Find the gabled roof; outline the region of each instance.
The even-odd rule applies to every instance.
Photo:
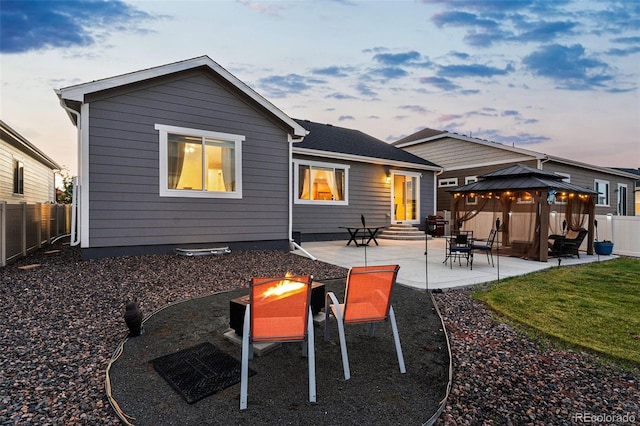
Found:
[[[68,107],[77,109],[78,103],[83,103],[87,94],[93,93],[160,77],[179,72],[202,67],[220,76],[241,91],[287,126],[295,137],[303,137],[306,133],[303,128],[279,109],[206,55],[200,57],[151,68],[81,84],[55,90],[61,101]],[[75,123],[75,117],[70,115],[71,120]]]
[[[296,119],[299,124],[310,132],[301,143],[296,143],[293,147],[293,152],[299,154],[320,155],[325,157],[349,159],[351,160],[391,165],[411,167],[429,170],[442,170],[441,167],[431,162],[364,133],[360,131],[331,125]]]
[[[525,165],[519,164],[478,176],[479,181],[447,190],[448,192],[465,193],[479,193],[509,191],[516,191],[539,190],[553,189],[557,191],[563,191],[589,195],[598,194],[593,190],[563,181],[564,176],[559,175],[554,173],[533,168]]]
[[[447,131],[438,130],[429,128],[425,128],[421,130],[392,143],[392,145],[401,145],[405,143],[420,140],[424,140],[440,135],[448,133]]]
[[[34,145],[21,135],[4,122],[5,121],[0,120],[0,135],[1,139],[48,167],[52,170],[61,170],[61,168],[55,161],[50,158]]]
[[[508,151],[522,155],[529,156],[533,159],[538,160],[549,160],[560,163],[573,166],[629,178],[634,178],[633,174],[623,169],[602,167],[556,156],[550,155],[527,149],[506,145],[501,143],[472,137],[446,131],[439,131],[434,129],[426,128],[392,143],[392,145],[402,148],[447,138],[450,138],[498,149]]]
[[[510,151],[516,153],[530,156],[536,159],[542,159],[547,158],[545,154],[521,148],[505,145],[501,143],[472,137],[446,131],[439,131],[434,129],[426,128],[392,143],[393,145],[401,148],[405,148],[410,146],[442,139],[450,138],[473,143],[486,146]]]

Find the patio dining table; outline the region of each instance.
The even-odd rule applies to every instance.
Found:
[[[350,237],[346,245],[349,246],[353,241],[356,247],[363,246],[367,246],[372,240],[377,246],[379,245],[376,239],[376,236],[380,229],[386,228],[383,226],[364,226],[360,225],[358,226],[339,226],[339,228],[344,229],[348,231]],[[360,234],[361,241],[359,244],[357,240]]]

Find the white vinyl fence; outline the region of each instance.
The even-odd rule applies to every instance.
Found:
[[[30,204],[24,203],[10,204],[5,201],[0,201],[0,267],[6,266],[10,262],[26,255],[30,252],[50,243],[55,238],[69,233],[71,228],[71,205],[55,204]]]
[[[600,241],[608,240],[614,243],[613,254],[625,256],[640,257],[640,216],[595,215],[598,224],[594,238]],[[477,216],[465,222],[464,229],[473,230],[475,235],[481,236],[488,236],[490,230],[495,227],[495,215],[490,212],[480,212]],[[510,235],[512,240],[526,240],[530,239],[528,232],[530,228],[530,217],[528,213],[518,213],[514,212],[511,218]],[[561,234],[563,217],[551,211],[549,220],[550,226],[550,234]],[[438,213],[451,223],[451,211],[445,211]],[[586,251],[587,238],[581,247],[581,251]],[[449,235],[450,229],[448,224],[444,232]]]

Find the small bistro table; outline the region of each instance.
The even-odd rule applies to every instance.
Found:
[[[379,245],[376,239],[376,236],[379,230],[384,228],[384,226],[340,226],[339,228],[347,230],[350,236],[349,240],[346,245],[349,246],[353,241],[356,247],[367,245],[372,241],[378,246]],[[359,244],[357,240],[360,232],[361,243]]]

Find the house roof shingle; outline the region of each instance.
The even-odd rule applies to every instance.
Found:
[[[294,151],[309,150],[326,153],[335,153],[367,159],[376,159],[416,166],[433,170],[441,170],[441,167],[431,162],[357,130],[349,129],[328,124],[323,124],[306,120],[295,119],[296,122],[310,132],[302,141],[294,145]]]

